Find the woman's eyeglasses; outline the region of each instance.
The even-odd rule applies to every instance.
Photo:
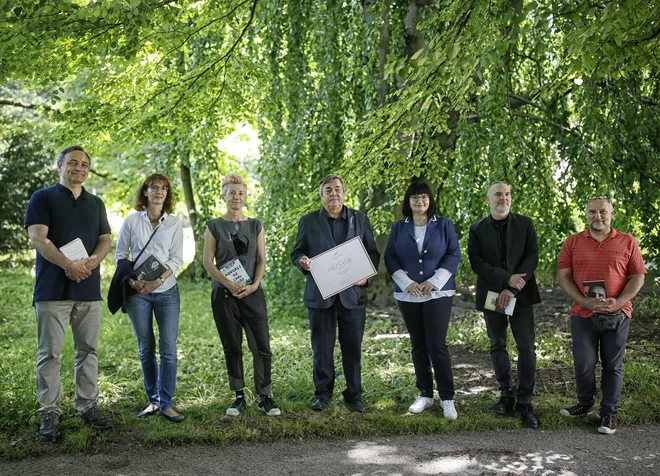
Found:
[[[425,202],[429,200],[429,196],[427,195],[412,195],[411,197],[410,195],[410,200],[414,202]]]
[[[155,185],[151,185],[148,187],[151,192],[156,193],[160,191],[167,193],[169,188],[170,187],[165,186],[161,187]]]
[[[231,233],[230,238],[233,244],[236,254],[240,256],[246,254],[248,250],[249,241],[247,237],[245,237],[245,242],[239,238],[237,233],[235,234]]]

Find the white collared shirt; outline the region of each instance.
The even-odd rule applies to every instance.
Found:
[[[139,261],[135,263],[136,268],[152,254],[167,267],[172,270],[172,274],[153,292],[158,293],[166,291],[176,285],[175,275],[178,269],[183,263],[183,235],[182,222],[176,216],[165,213],[160,219],[154,237],[140,257]],[[115,256],[116,260],[134,258],[138,256],[154,231],[145,210],[128,215],[122,225],[117,239]]]

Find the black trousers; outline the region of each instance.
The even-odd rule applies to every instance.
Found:
[[[484,315],[488,334],[490,341],[490,354],[499,388],[502,396],[517,397],[519,403],[524,404],[531,403],[535,382],[536,363],[535,344],[535,329],[533,307],[516,305],[513,315],[509,317],[504,314],[485,310]],[[507,327],[510,323],[518,352],[518,365],[517,369],[518,379],[517,389],[513,385],[510,359],[507,350]]]
[[[238,300],[225,288],[217,288],[212,291],[212,308],[215,322],[223,347],[231,391],[245,388],[242,355],[242,333],[244,328],[249,349],[253,355],[253,362],[255,386],[255,392],[259,395],[270,394],[272,354],[270,350],[268,318],[264,295],[260,286],[253,294]]]
[[[417,387],[420,391],[421,396],[433,398],[433,376],[431,364],[435,375],[439,395],[442,400],[453,400],[454,394],[454,386],[451,360],[446,341],[452,303],[452,297],[450,296],[419,303],[411,302],[397,301],[410,336],[412,347],[412,358],[415,371]]]
[[[597,328],[590,319],[577,316],[571,316],[572,343],[576,383],[579,403],[591,407],[596,403],[596,380],[595,369],[599,354],[602,367],[602,374],[601,383],[602,397],[600,411],[601,415],[618,413],[618,401],[621,393],[622,383],[622,363],[625,352],[630,323],[630,319],[625,319],[616,330],[605,331]]]
[[[336,339],[337,327],[339,331],[339,340],[342,356],[342,365],[347,387],[343,394],[345,401],[350,402],[361,399],[362,392],[361,381],[361,345],[365,327],[366,309],[348,309],[343,306],[337,295],[334,305],[327,309],[315,309],[307,308],[311,331],[311,340],[314,357],[313,370],[316,397],[328,400],[332,397],[335,377],[334,360],[333,356]]]

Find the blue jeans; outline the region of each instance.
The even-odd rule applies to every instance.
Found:
[[[172,397],[176,387],[177,355],[176,344],[178,333],[180,302],[178,287],[174,287],[162,293],[152,293],[147,295],[137,294],[127,297],[126,302],[126,308],[137,338],[145,388],[150,404],[156,405],[165,410],[172,407]],[[159,331],[160,373],[156,356],[156,344],[153,329],[153,316],[155,316]]]

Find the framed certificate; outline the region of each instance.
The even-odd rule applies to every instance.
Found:
[[[322,296],[326,299],[352,286],[356,283],[367,278],[374,276],[377,272],[360,238],[356,237],[312,258],[311,259],[311,274]]]

